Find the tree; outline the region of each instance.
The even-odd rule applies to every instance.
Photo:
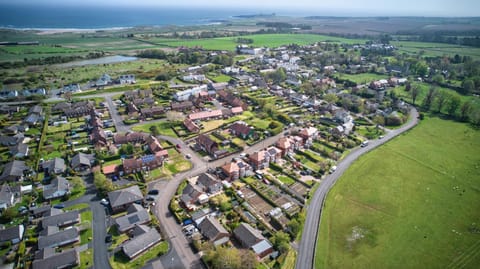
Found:
[[[256,256],[252,251],[248,250],[240,250],[241,260],[241,268],[244,269],[253,269],[257,268],[258,264],[258,261]]]
[[[325,95],[324,94],[323,99],[329,103],[336,103],[338,101],[338,97],[334,94],[330,93]]]
[[[412,97],[412,102],[414,106],[415,104],[415,102],[417,97],[419,93],[419,87],[416,85],[412,87],[411,95]]]
[[[447,103],[447,111],[450,116],[455,116],[455,114],[458,109],[460,105],[461,101],[460,97],[455,95],[451,95]]]
[[[435,84],[440,84],[444,83],[444,79],[443,75],[439,74],[437,74],[432,77],[433,82],[437,83]]]
[[[408,81],[407,80],[405,87],[405,91],[407,91],[407,92],[411,90],[412,87],[410,82]]]
[[[475,88],[475,84],[473,80],[469,79],[465,80],[464,80],[462,84],[462,89],[461,93],[466,95],[472,92]]]
[[[430,87],[430,88],[424,100],[424,101],[423,105],[425,109],[430,110],[431,106],[432,105],[437,93],[437,91],[435,87]]]
[[[374,117],[373,120],[375,122],[376,126],[376,133],[378,133],[379,129],[379,127],[385,125],[385,118],[382,116],[378,115]]]
[[[461,120],[462,120],[466,121],[468,118],[470,111],[471,113],[472,107],[473,107],[471,102],[469,101],[465,102],[464,102],[460,109],[461,116]]]
[[[239,251],[235,248],[220,247],[213,250],[209,250],[205,255],[205,259],[210,265],[211,263],[211,268],[216,269],[238,269],[242,268],[242,264],[241,257]]]
[[[18,214],[15,208],[11,207],[8,207],[10,208],[5,209],[2,215],[1,215],[3,224],[4,223],[7,223],[11,221],[15,218],[16,218]]]
[[[297,238],[296,237],[300,231],[300,224],[298,220],[294,218],[288,222],[287,226],[293,238]]]
[[[289,247],[290,238],[288,234],[284,232],[280,231],[281,232],[278,232],[272,236],[271,241],[274,246],[278,251],[282,253],[286,253],[288,251]]]
[[[129,155],[133,154],[134,150],[134,149],[133,145],[129,143],[130,144],[124,144],[120,147],[119,151],[118,151],[120,155]]]
[[[159,133],[158,126],[154,125],[149,128],[149,129],[152,135],[154,136],[158,136],[160,132]]]
[[[469,116],[470,122],[474,125],[478,127],[480,126],[480,109],[476,109],[472,111]]]
[[[95,171],[94,174],[94,184],[99,191],[105,194],[109,192],[114,190],[114,188],[113,183],[109,180],[108,180],[104,174],[99,171]]]
[[[437,94],[436,98],[437,108],[438,110],[436,111],[440,114],[443,107],[448,99],[450,95],[443,91],[441,91]]]

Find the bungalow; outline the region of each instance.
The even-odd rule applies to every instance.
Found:
[[[252,138],[254,135],[254,128],[250,126],[248,126],[245,122],[239,121],[236,122],[230,126],[230,130],[231,134],[239,137],[245,140],[248,139]]]
[[[60,231],[57,226],[52,229],[49,229],[53,227],[45,228],[46,235],[40,235],[38,238],[38,249],[49,248],[53,248],[68,245],[80,241],[80,238],[78,229],[74,227],[66,229]]]
[[[231,113],[234,115],[242,114],[244,110],[241,106],[237,106],[239,107],[234,107],[231,109]]]
[[[0,98],[13,98],[18,96],[19,95],[18,91],[14,90],[10,90],[4,89],[0,91]]]
[[[25,136],[21,133],[19,133],[13,136],[0,136],[0,145],[7,146],[13,146],[17,145],[21,143],[25,140]]]
[[[24,179],[25,174],[30,168],[26,165],[24,161],[21,161],[15,160],[6,164],[4,167],[2,175],[0,177],[0,181],[20,181]]]
[[[119,166],[115,164],[111,164],[113,165],[104,166],[102,169],[103,174],[108,175],[106,176],[113,175],[114,175],[118,173],[118,170]]]
[[[264,239],[251,247],[252,251],[257,255],[257,257],[261,259],[265,257],[273,252],[273,247],[271,243],[266,239]]]
[[[187,130],[193,133],[197,133],[200,132],[200,127],[191,120],[192,119],[186,118],[183,123]]]
[[[161,236],[156,229],[145,227],[142,229],[137,229],[139,230],[133,238],[123,244],[122,249],[123,253],[130,259],[134,259],[147,250],[161,241]]]
[[[218,180],[212,175],[208,173],[202,173],[198,178],[196,184],[205,192],[212,194],[218,193],[218,192],[222,191],[223,187],[222,188],[222,183]]]
[[[199,200],[199,199],[202,194],[201,190],[197,189],[194,185],[188,184],[187,185],[184,189],[180,198],[181,203],[182,201],[183,206],[189,210],[193,210],[195,208],[195,204],[200,201]]]
[[[198,226],[199,229],[203,236],[207,238],[210,242],[212,242],[214,246],[218,246],[227,243],[229,240],[230,235],[226,229],[220,224],[216,218],[210,216],[206,216],[203,220]]]
[[[145,224],[150,222],[150,216],[147,210],[140,205],[134,203],[130,205],[127,209],[127,215],[119,217],[114,220],[119,232],[123,233],[128,231],[132,229],[137,225]]]
[[[83,171],[91,168],[93,163],[95,162],[95,159],[93,154],[78,153],[71,160],[71,167],[76,171]]]
[[[21,223],[20,225],[13,226],[5,229],[0,229],[0,245],[9,244],[6,242],[10,242],[12,244],[17,244],[22,241],[24,232],[24,227]]]
[[[14,157],[19,158],[23,158],[27,156],[28,156],[29,150],[29,148],[27,144],[20,143],[15,146],[10,147],[10,154]]]
[[[72,268],[80,263],[80,259],[78,251],[75,249],[71,249],[65,250],[59,253],[55,252],[55,249],[51,248],[44,248],[35,255],[35,259],[32,264],[32,269],[49,269],[68,268]]]
[[[343,109],[339,109],[334,112],[334,120],[342,124],[351,121],[352,118],[351,117],[347,111]]]
[[[108,74],[104,74],[95,82],[95,86],[98,87],[103,87],[112,84],[112,78]]]
[[[255,229],[248,224],[246,223],[241,223],[238,227],[233,230],[233,234],[235,238],[239,241],[244,248],[250,248],[254,245],[265,239],[264,237],[259,230]]]
[[[69,92],[73,93],[77,92],[81,92],[81,89],[79,84],[68,84],[63,87],[63,91],[65,92]]]
[[[216,119],[220,118],[224,115],[222,110],[221,109],[217,109],[219,110],[205,111],[199,112],[188,115],[188,118],[193,121],[198,120],[203,120]]]
[[[144,198],[142,193],[138,186],[134,184],[134,186],[119,190],[110,192],[108,194],[109,201],[113,211],[117,212],[125,210],[132,204],[136,202],[142,202]]]
[[[52,184],[46,185],[43,187],[43,198],[46,200],[57,199],[55,198],[63,197],[71,192],[70,191],[70,187],[71,187],[69,183],[65,178],[61,177],[56,177],[58,178],[53,179],[51,183]]]
[[[47,229],[47,227],[51,226],[55,226],[61,228],[68,227],[80,222],[80,214],[78,210],[73,210],[75,211],[70,211],[45,217],[41,220],[41,225],[42,229]]]
[[[16,201],[14,192],[8,184],[5,183],[1,186],[0,191],[0,211],[2,211],[14,205]]]
[[[56,174],[61,174],[65,172],[66,168],[64,159],[56,157],[52,160],[48,160],[43,162],[41,165],[45,175]]]
[[[199,135],[197,139],[197,143],[200,147],[202,150],[211,155],[214,156],[215,152],[218,151],[219,146],[218,146],[217,142],[213,141],[208,135],[202,134],[200,135]]]

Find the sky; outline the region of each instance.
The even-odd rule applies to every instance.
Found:
[[[333,15],[380,16],[444,16],[451,17],[480,16],[480,0],[384,0],[272,0],[237,0],[233,1],[223,0],[173,0],[169,1],[161,0],[0,0],[0,4],[33,5],[43,4],[89,6],[107,5],[122,6],[159,6],[182,7],[228,8],[235,7],[251,10],[258,10],[263,12],[292,13],[290,14],[301,13],[307,15]]]

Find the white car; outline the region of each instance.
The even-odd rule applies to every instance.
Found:
[[[102,199],[101,199],[100,203],[105,206],[108,206],[109,204],[109,202],[104,198]]]

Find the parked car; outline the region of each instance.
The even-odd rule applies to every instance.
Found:
[[[53,206],[53,207],[57,209],[61,209],[65,208],[65,205],[61,203],[59,204],[57,204]]]
[[[191,155],[190,154],[186,154],[185,156],[187,159],[191,159]]]
[[[105,206],[108,206],[109,204],[109,202],[104,198],[102,199],[101,199],[100,203]]]
[[[152,196],[147,196],[146,199],[146,201],[153,201],[156,199]]]
[[[153,189],[149,191],[148,194],[149,195],[158,195],[159,193],[160,192],[156,189]]]
[[[176,148],[179,149],[181,149],[181,145],[180,144],[176,144]]]
[[[112,241],[112,235],[108,234],[105,239],[106,244],[107,243],[111,243]]]

